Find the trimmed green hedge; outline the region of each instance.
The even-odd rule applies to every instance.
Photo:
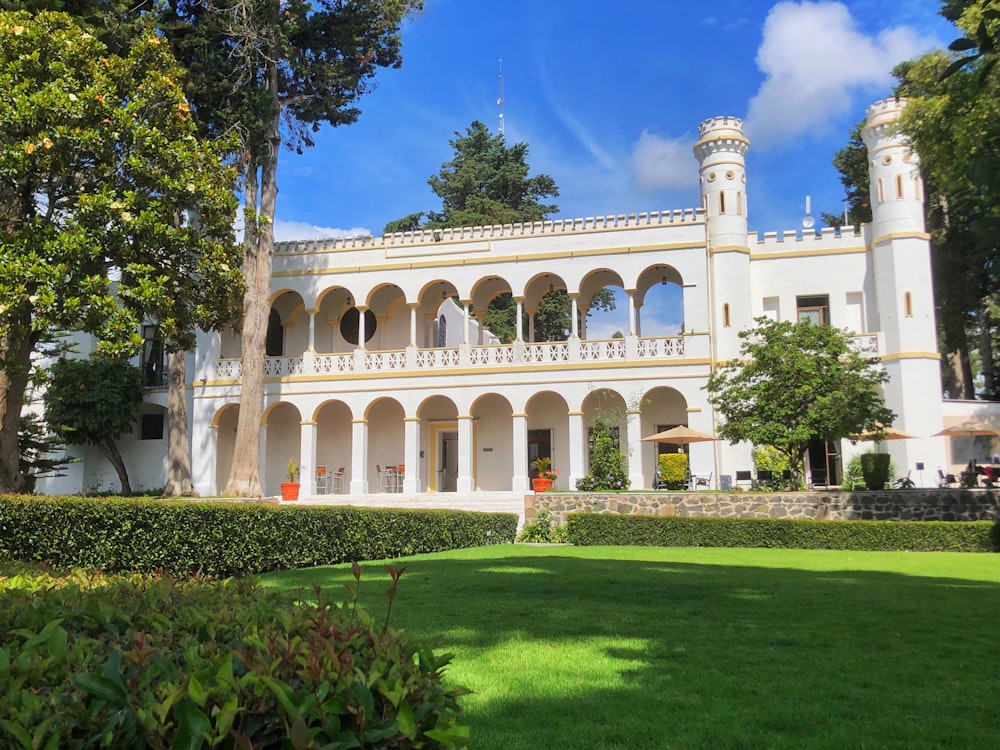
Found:
[[[569,542],[578,545],[613,545],[703,547],[764,547],[810,549],[944,551],[983,552],[1000,551],[1000,526],[992,522],[870,521],[827,521],[751,518],[666,517],[591,513],[575,513],[568,516]]]
[[[48,498],[24,496],[0,496],[0,557],[45,563],[61,568],[95,568],[110,572],[165,572],[177,576],[198,572],[213,576],[229,576],[353,561],[378,559],[514,541],[518,519],[514,514],[449,511],[307,506],[290,507],[264,504],[152,500],[128,498]]]

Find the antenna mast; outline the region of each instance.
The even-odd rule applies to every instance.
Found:
[[[499,108],[498,118],[499,118],[498,132],[503,137],[505,128],[503,105],[504,105],[503,85],[502,62],[502,56],[499,60],[498,93],[497,104]]]

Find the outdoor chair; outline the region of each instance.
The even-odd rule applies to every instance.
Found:
[[[772,470],[757,470],[756,483],[756,487],[759,489],[764,489],[769,490],[774,489],[774,475]]]
[[[316,466],[315,487],[316,494],[326,494],[330,492],[329,475],[325,466]]]
[[[849,467],[844,477],[845,483],[849,484],[850,489],[853,491],[857,489],[865,489],[866,485],[863,476],[860,472],[854,473],[852,473]]]
[[[959,482],[955,475],[950,473],[946,474],[939,468],[937,469],[938,479],[938,488],[946,488],[954,485],[957,486]]]
[[[394,488],[394,481],[392,473],[388,467],[382,467],[380,464],[376,464],[376,468],[378,489],[379,492],[392,492]]]
[[[333,481],[332,492],[336,494],[340,494],[344,492],[345,467],[339,467],[337,471],[333,473],[332,479]]]
[[[698,490],[700,486],[706,489],[711,489],[713,472],[709,472],[708,474],[692,474],[690,485],[691,490]]]
[[[736,488],[742,488],[741,482],[746,484],[746,489],[753,489],[753,475],[751,470],[737,470],[735,473],[735,479],[734,483]]]

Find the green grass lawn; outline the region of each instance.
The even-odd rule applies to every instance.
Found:
[[[440,637],[442,649],[455,653],[449,679],[475,691],[463,700],[473,748],[501,750],[767,748],[1000,749],[1000,555],[952,553],[898,553],[746,549],[612,548],[538,547],[521,545],[482,548],[406,559],[391,623],[421,637]],[[348,565],[268,574],[264,584],[296,592],[313,584],[335,589],[352,579]],[[362,604],[373,613],[383,613],[389,578],[382,563],[367,563],[362,578]]]

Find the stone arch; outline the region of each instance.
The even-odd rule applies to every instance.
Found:
[[[405,411],[403,406],[397,399],[390,397],[379,397],[370,402],[364,411],[367,422],[368,450],[368,466],[366,467],[368,486],[376,491],[380,488],[377,468],[391,465],[396,466],[405,463],[405,440],[404,427]]]
[[[457,467],[457,452],[464,446],[459,446],[457,439],[459,410],[457,404],[447,396],[436,394],[425,398],[416,409],[420,427],[420,449],[425,457],[421,467],[420,477],[426,477],[426,486],[429,491],[448,492],[456,491]]]
[[[513,487],[514,464],[513,447],[513,409],[509,400],[502,395],[495,393],[485,393],[478,396],[472,404],[469,413],[473,416],[476,441],[475,464],[473,471],[476,481],[476,489],[483,491],[511,491]]]
[[[325,466],[331,476],[340,470],[344,470],[335,489],[346,490],[350,485],[352,470],[353,432],[352,428],[353,416],[351,408],[345,401],[330,399],[320,404],[314,411],[312,418],[316,426],[316,466]]]
[[[525,412],[527,416],[529,476],[536,476],[532,464],[537,457],[546,456],[551,458],[553,467],[559,472],[559,476],[552,486],[557,489],[569,489],[570,473],[570,434],[569,407],[563,395],[555,391],[545,390],[532,395],[525,404]]]
[[[301,415],[299,409],[289,401],[278,401],[267,406],[262,415],[262,426],[265,430],[265,455],[264,464],[261,468],[261,485],[264,496],[280,496],[280,483],[286,481],[287,467],[289,460],[294,460],[300,467],[302,463],[301,450]]]
[[[684,395],[676,389],[668,386],[658,386],[644,392],[640,412],[640,425],[641,435],[645,437],[678,425],[688,426],[688,402]],[[654,478],[659,454],[681,452],[690,455],[690,447],[673,445],[668,443],[643,442],[641,460],[644,474],[650,481]]]
[[[660,337],[681,335],[686,329],[685,324],[683,279],[678,269],[666,264],[655,264],[643,270],[636,282],[636,295],[637,316],[641,316],[640,333],[644,336]]]
[[[615,338],[617,333],[623,336],[629,332],[628,301],[625,282],[616,271],[606,268],[599,268],[588,272],[581,281],[578,301],[579,313],[578,330],[581,338],[595,340]],[[594,297],[606,289],[611,292],[614,309],[598,310],[594,304]]]

